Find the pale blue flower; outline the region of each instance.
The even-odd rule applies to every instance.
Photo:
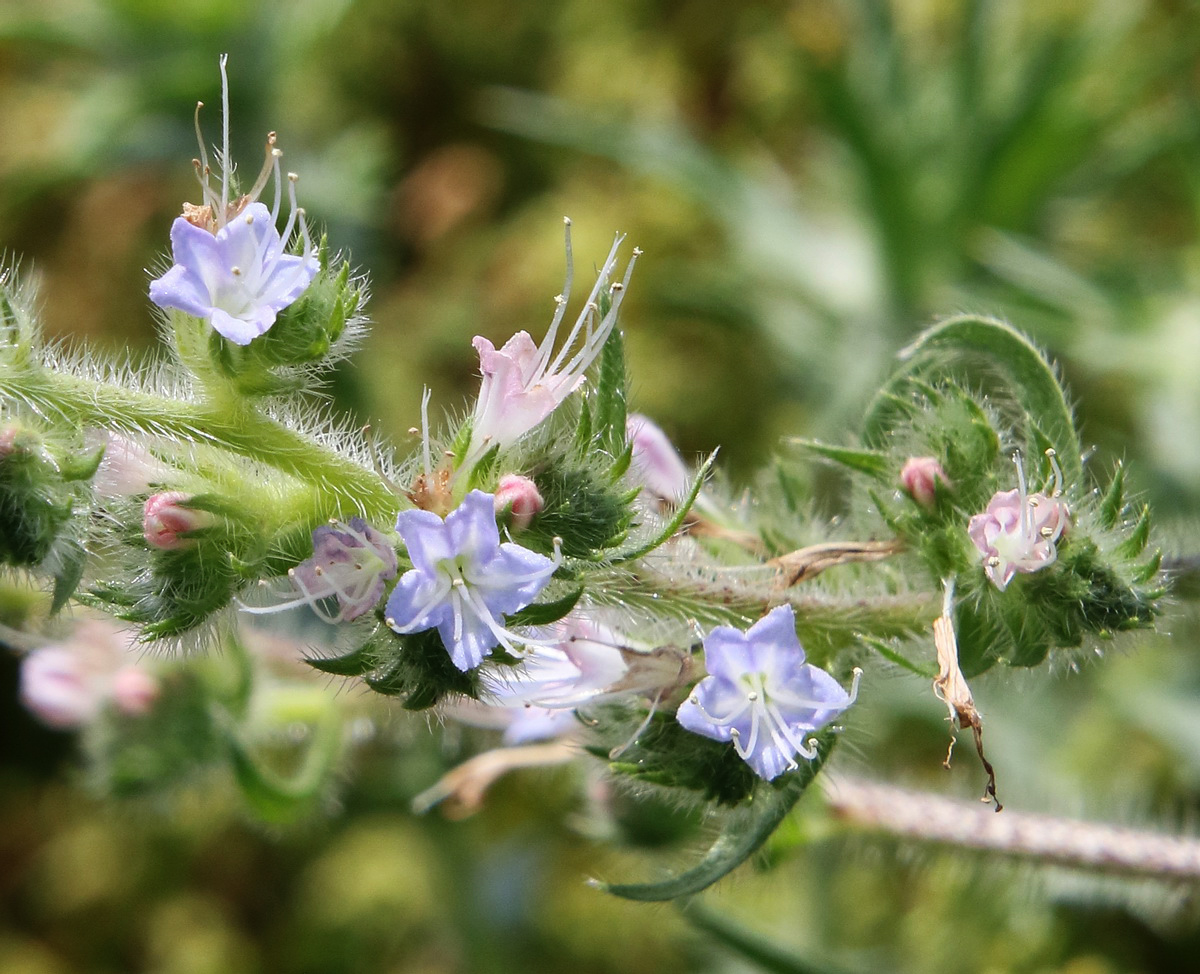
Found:
[[[174,265],[150,285],[150,299],[161,308],[178,310],[210,322],[217,332],[237,345],[246,345],[273,326],[278,313],[296,301],[307,288],[320,268],[295,191],[296,174],[287,173],[290,214],[282,234],[277,229],[282,193],[282,179],[274,132],[268,135],[263,169],[247,194],[232,199],[228,85],[225,55],[220,60],[222,87],[222,138],[219,187],[214,185],[197,113],[196,127],[200,156],[195,162],[203,202],[198,205],[184,203],[183,214],[175,220],[170,231]],[[256,201],[273,175],[276,184],[272,209]],[[301,255],[290,254],[286,251],[297,229],[304,247]]]
[[[739,756],[763,779],[772,780],[784,772],[798,768],[796,755],[811,760],[817,753],[804,739],[842,713],[856,699],[859,671],[849,693],[826,672],[805,662],[805,654],[796,635],[794,613],[789,605],[775,608],[745,632],[728,626],[717,627],[704,639],[706,676],[677,710],[677,719],[687,730],[719,741],[732,742]]]
[[[150,299],[160,307],[179,310],[210,322],[216,331],[237,345],[245,345],[272,327],[278,313],[301,297],[320,267],[309,243],[303,255],[289,255],[270,211],[261,203],[253,201],[214,233],[179,217],[174,221],[171,232],[174,266],[150,285]]]
[[[500,543],[493,496],[475,489],[444,520],[428,510],[407,510],[398,515],[397,529],[405,543],[413,568],[401,577],[386,605],[386,623],[398,633],[412,633],[437,628],[455,666],[464,671],[473,670],[496,645],[513,655],[522,655],[517,645],[532,641],[504,629],[504,617],[530,604],[547,584],[559,562],[511,542]]]

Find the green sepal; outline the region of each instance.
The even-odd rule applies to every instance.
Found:
[[[1135,558],[1143,552],[1149,542],[1151,523],[1151,511],[1149,505],[1143,505],[1134,528],[1124,541],[1119,544],[1116,550],[1117,554],[1127,558]]]
[[[1099,522],[1104,529],[1111,530],[1117,527],[1125,507],[1125,470],[1123,464],[1118,463],[1109,486],[1099,506],[1098,513]]]
[[[543,500],[543,508],[521,536],[521,544],[534,550],[546,553],[552,552],[555,537],[561,540],[561,552],[569,558],[591,559],[621,543],[633,517],[632,511],[624,499],[625,491],[616,489],[603,472],[593,465],[576,467],[555,464],[533,474],[533,479]]]
[[[817,738],[814,760],[803,762],[798,770],[785,774],[771,783],[757,782],[751,799],[744,807],[731,815],[715,842],[697,865],[683,873],[659,882],[636,884],[594,883],[598,888],[622,898],[641,901],[666,901],[696,894],[717,882],[757,852],[786,817],[814,779],[827,759],[837,736],[828,730]]]
[[[553,601],[531,604],[505,617],[505,626],[524,626],[535,627],[548,625],[558,621],[567,615],[576,605],[583,593],[584,587],[580,586],[563,597]]]
[[[381,626],[370,643],[381,661],[378,671],[363,679],[372,690],[385,695],[403,697],[402,706],[409,710],[425,710],[448,696],[459,695],[477,699],[480,691],[478,671],[462,672],[454,665],[438,631],[433,629],[411,634],[397,634]]]
[[[349,653],[334,657],[305,657],[303,661],[313,668],[327,674],[348,677],[365,675],[378,667],[379,659],[374,645],[369,642]]]
[[[104,456],[106,449],[105,444],[90,450],[83,450],[76,452],[70,452],[56,460],[61,479],[66,482],[90,480],[96,473]]]
[[[1161,550],[1156,550],[1148,560],[1136,569],[1133,575],[1133,580],[1135,584],[1145,584],[1158,575],[1162,568],[1163,554]]]

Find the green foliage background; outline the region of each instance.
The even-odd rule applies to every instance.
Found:
[[[1101,479],[1125,458],[1131,483],[1156,507],[1167,552],[1191,557],[1200,547],[1200,247],[1200,10],[1194,2],[951,0],[656,0],[298,0],[271,4],[219,0],[9,0],[0,11],[0,246],[40,278],[44,320],[51,333],[141,355],[155,336],[145,269],[162,265],[170,221],[193,191],[191,105],[203,99],[208,137],[217,133],[218,53],[230,53],[234,155],[252,172],[266,131],[276,129],[307,210],[374,280],[368,348],[335,375],[336,403],[400,443],[417,420],[422,384],[453,409],[475,390],[470,337],[544,328],[562,276],[560,218],[571,216],[582,274],[619,229],[646,252],[623,313],[635,408],[654,416],[693,457],[717,447],[734,483],[747,480],[786,435],[843,441],[899,349],[936,316],[969,310],[1007,317],[1052,352],[1067,378]],[[391,712],[330,807],[301,825],[268,830],[249,824],[226,781],[201,781],[174,806],[97,802],[79,772],[71,739],[38,729],[15,702],[15,661],[5,656],[0,734],[0,969],[8,972],[670,971],[817,970],[820,957],[848,971],[1062,971],[1074,974],[1186,970],[1200,947],[1193,891],[1051,874],[845,834],[808,798],[765,858],[708,896],[705,913],[742,922],[813,966],[756,967],[675,912],[616,901],[582,885],[588,874],[618,880],[681,861],[699,826],[675,811],[615,796],[616,822],[592,817],[577,795],[605,788],[580,768],[520,774],[498,786],[481,815],[465,823],[409,814],[409,801],[481,739]],[[1159,636],[1119,642],[1102,660],[985,677],[975,687],[1007,806],[1181,830],[1200,814],[1200,674],[1195,613],[1181,600]],[[980,785],[966,757],[944,773],[944,711],[915,677],[877,672],[866,684],[833,767],[968,796]],[[819,468],[806,474],[815,504],[835,514],[840,482]]]

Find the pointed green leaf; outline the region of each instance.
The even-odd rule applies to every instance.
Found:
[[[708,474],[715,462],[717,454],[715,450],[706,460],[698,472],[688,495],[680,504],[675,514],[659,533],[647,542],[634,549],[617,555],[613,560],[613,564],[621,564],[636,560],[648,554],[669,540],[682,526],[698,495]]]
[[[879,450],[857,449],[826,444],[802,438],[792,438],[788,442],[803,451],[815,455],[820,458],[868,475],[882,482],[889,482],[894,475],[893,462],[887,454]]]
[[[561,598],[550,602],[534,603],[506,616],[506,626],[544,626],[560,620],[572,610],[585,590],[581,586]]]
[[[619,328],[613,328],[601,351],[599,376],[596,388],[594,419],[595,430],[601,448],[615,458],[621,455],[626,448],[627,380],[623,335]]]
[[[87,557],[86,551],[81,544],[73,542],[56,555],[58,563],[54,576],[54,581],[50,611],[51,616],[58,613],[67,603],[76,590],[83,575]]]
[[[304,661],[313,668],[328,674],[342,676],[360,676],[374,669],[379,662],[375,646],[370,641],[361,647],[345,655],[333,657],[306,657]]]
[[[664,901],[697,893],[718,881],[758,851],[791,810],[827,760],[836,738],[833,733],[827,732],[817,739],[817,754],[812,761],[804,762],[798,770],[788,774],[776,786],[761,784],[745,811],[731,814],[723,830],[702,860],[690,870],[660,882],[640,884],[612,884],[593,881],[598,888],[622,898],[643,901]]]
[[[1118,463],[1110,484],[1101,502],[1098,513],[1101,525],[1107,530],[1112,530],[1118,524],[1125,502],[1125,472],[1123,464]]]
[[[1143,505],[1137,522],[1129,536],[1117,546],[1116,551],[1122,556],[1132,558],[1138,556],[1145,548],[1149,541],[1151,522],[1151,513],[1149,505]]]

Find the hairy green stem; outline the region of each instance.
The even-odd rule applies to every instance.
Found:
[[[368,518],[383,522],[394,516],[398,501],[386,483],[376,473],[266,416],[245,402],[210,400],[194,404],[65,373],[53,373],[40,368],[20,369],[10,368],[0,371],[0,397],[19,401],[46,418],[84,427],[93,426],[122,432],[148,434],[212,445],[276,468],[310,486],[325,516],[361,511]]]

